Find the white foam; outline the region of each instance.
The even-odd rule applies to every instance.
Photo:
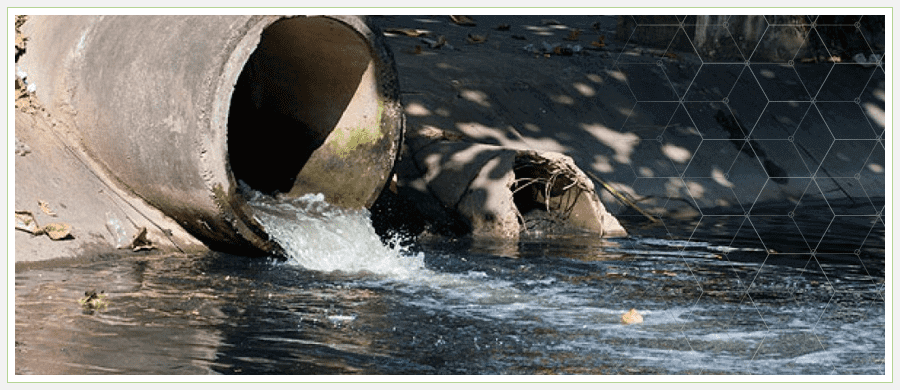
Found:
[[[368,210],[348,210],[329,205],[322,194],[308,194],[296,199],[276,199],[253,192],[248,203],[255,209],[255,217],[272,239],[284,250],[289,262],[307,269],[325,272],[370,273],[400,278],[409,278],[425,272],[423,253],[413,254],[399,244],[399,238],[385,246],[372,226]]]

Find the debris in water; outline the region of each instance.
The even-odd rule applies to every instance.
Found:
[[[637,312],[633,307],[631,310],[621,316],[621,321],[627,325],[641,323],[643,322],[643,318],[641,314]]]
[[[92,312],[99,309],[106,308],[108,305],[106,299],[107,295],[103,295],[104,291],[97,292],[96,289],[86,290],[84,294],[84,297],[78,300],[79,303],[85,311],[88,311]]]
[[[495,29],[499,31],[506,31],[510,30],[510,25],[506,24],[500,24],[496,26]]]

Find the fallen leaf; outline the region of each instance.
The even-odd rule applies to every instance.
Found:
[[[484,43],[487,39],[487,37],[485,36],[473,34],[469,33],[467,37],[467,42],[474,44]]]
[[[387,33],[399,34],[404,35],[410,37],[419,37],[428,35],[429,31],[425,30],[408,28],[387,28],[383,31]]]
[[[506,31],[510,30],[510,25],[506,24],[500,24],[496,26],[495,29],[499,31]]]
[[[663,54],[663,56],[675,59],[676,57],[677,59],[677,54],[672,52],[667,52]]]
[[[44,226],[42,230],[46,233],[51,240],[60,240],[68,238],[74,238],[71,234],[71,225],[64,223],[51,223]]]
[[[459,25],[468,26],[474,26],[477,24],[474,20],[467,16],[459,15],[450,15],[450,20]]]
[[[831,56],[829,60],[829,61],[837,63],[841,62],[841,58],[838,56]]]
[[[39,200],[38,203],[39,206],[44,213],[49,216],[56,216],[56,213],[51,210],[48,203],[42,200]]]
[[[14,216],[15,224],[15,229],[21,230],[36,235],[40,235],[43,231],[38,225],[34,217],[32,212],[28,211],[16,211]]]
[[[570,30],[569,35],[565,38],[563,39],[570,41],[578,41],[581,33],[581,29],[574,29]]]
[[[641,314],[637,312],[633,307],[631,310],[621,316],[621,321],[627,325],[639,323],[643,323],[643,318]]]
[[[150,250],[155,248],[155,247],[150,240],[146,238],[147,232],[146,227],[141,227],[138,231],[133,238],[131,245],[132,250],[135,252],[143,250]]]
[[[422,39],[422,42],[428,44],[430,48],[435,49],[441,48],[443,46],[447,44],[447,42],[446,38],[442,35],[440,36],[439,36],[437,40],[436,40],[425,38]]]

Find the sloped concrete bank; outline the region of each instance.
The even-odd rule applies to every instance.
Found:
[[[16,121],[16,209],[27,213],[17,214],[16,261],[38,260],[122,248],[191,251],[205,247],[234,253],[257,254],[277,251],[255,219],[243,193],[247,188],[288,199],[309,192],[325,194],[328,202],[348,208],[371,207],[388,179],[399,150],[403,127],[394,63],[379,33],[372,31],[360,17],[202,16],[30,16],[19,26],[25,51],[17,55],[18,95]],[[37,229],[17,229],[35,221],[38,227],[58,221],[72,227],[67,240],[52,242]]]
[[[435,168],[452,162],[445,150],[460,142],[510,149],[560,153],[570,157],[597,185],[604,205],[620,220],[648,221],[644,215],[604,189],[608,185],[663,222],[676,219],[695,220],[705,216],[758,216],[758,231],[773,234],[785,232],[762,223],[774,219],[796,230],[790,233],[814,250],[827,226],[807,228],[804,220],[833,219],[832,225],[859,223],[863,238],[884,212],[886,155],[885,61],[883,47],[883,17],[828,18],[804,17],[809,23],[782,25],[788,17],[756,18],[763,25],[756,35],[731,38],[745,24],[742,17],[662,17],[658,19],[596,15],[533,16],[472,15],[468,24],[457,23],[447,16],[408,16],[375,17],[387,35],[397,62],[407,118],[407,139],[433,139],[444,146],[412,147],[408,151],[419,164],[398,179],[400,193],[428,194],[427,184],[438,172]],[[702,51],[694,50],[695,33],[704,28],[724,36],[707,36]],[[795,49],[777,58],[753,52],[756,47]],[[802,33],[800,40],[776,44],[787,33]],[[862,64],[851,59],[859,54],[866,59]]]

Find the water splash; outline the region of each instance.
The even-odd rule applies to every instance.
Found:
[[[347,210],[328,204],[322,194],[309,194],[293,199],[275,199],[252,191],[248,202],[256,211],[254,217],[264,228],[271,238],[283,248],[289,262],[307,269],[325,272],[370,273],[404,279],[412,278],[426,271],[423,253],[414,254],[399,243],[400,238],[396,237],[387,244],[383,243],[372,226],[368,210]]]

